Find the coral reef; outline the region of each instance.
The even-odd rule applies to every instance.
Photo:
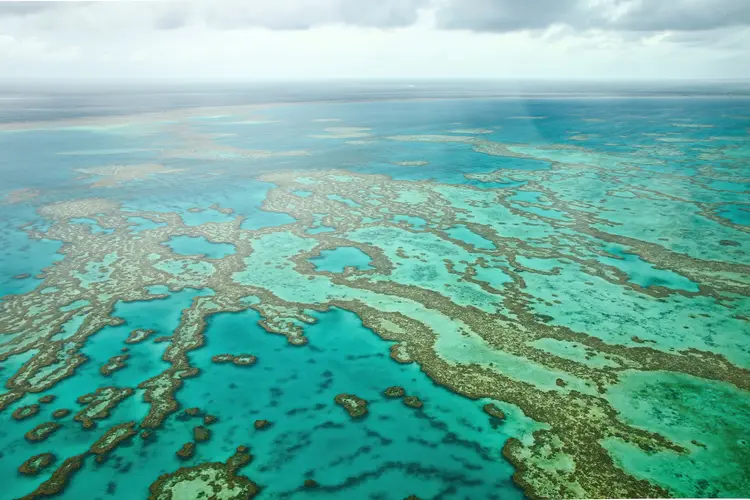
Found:
[[[6,382],[0,409],[51,389],[77,373],[87,360],[88,339],[107,327],[123,325],[112,313],[117,304],[165,297],[148,289],[161,284],[171,291],[210,288],[216,295],[198,297],[183,311],[174,332],[154,339],[166,368],[137,385],[149,410],[139,425],[147,437],[180,409],[176,394],[188,380],[201,375],[190,356],[207,342],[203,335],[210,315],[254,309],[261,315],[261,327],[300,348],[308,343],[304,328],[315,321],[309,314],[334,307],[357,313],[364,325],[391,344],[390,357],[396,363],[414,363],[435,383],[474,400],[500,401],[510,417],[492,403],[482,409],[493,418],[511,421],[513,407],[542,426],[530,440],[509,439],[502,453],[516,468],[515,480],[531,498],[688,496],[697,490],[681,489],[618,459],[612,441],[649,453],[649,457],[708,460],[699,439],[670,435],[667,428],[631,422],[634,413],[618,408],[614,390],[632,374],[665,371],[748,391],[750,353],[742,335],[750,317],[746,226],[722,215],[725,205],[710,200],[724,182],[740,183],[737,151],[726,145],[701,152],[710,163],[690,166],[695,175],[672,169],[668,162],[646,150],[615,152],[567,145],[499,143],[480,136],[481,130],[455,129],[444,135],[393,136],[392,144],[444,144],[510,163],[465,174],[467,184],[436,180],[398,180],[387,176],[340,170],[268,170],[258,178],[273,185],[261,208],[294,219],[284,226],[244,229],[240,219],[189,226],[181,213],[126,209],[111,198],[83,198],[42,205],[38,211],[48,224],[44,231],[32,224],[22,227],[31,239],[64,243],[59,260],[39,274],[40,283],[31,291],[2,297],[0,327],[9,340],[1,345],[0,363],[28,355]],[[172,486],[192,484],[252,495],[256,486],[235,477],[229,462],[184,470],[181,475],[164,477],[151,488],[155,498],[167,498]],[[81,396],[75,420],[90,431],[105,425],[113,409],[135,393],[136,387],[109,387]],[[236,253],[210,262],[173,253],[164,243],[174,236],[202,237],[210,242],[235,244]],[[371,258],[369,270],[347,265],[337,273],[319,269],[309,260],[340,247],[356,248]],[[203,138],[193,150],[169,150],[171,158],[269,158],[277,153],[241,150],[233,146],[202,151]],[[130,170],[113,168],[83,172],[94,182],[109,184],[147,178],[164,170],[151,168]],[[83,457],[70,457],[38,492],[59,492]],[[351,393],[334,398],[354,419],[367,415],[367,402]],[[320,139],[373,138],[367,128],[331,128]],[[213,361],[247,367],[257,361],[251,354],[218,354]],[[25,433],[28,441],[43,441],[60,427],[49,421]],[[97,450],[135,431],[132,426],[107,431]],[[393,387],[383,393],[421,409],[422,401]],[[161,226],[157,229],[133,232],[131,217],[141,217]],[[137,344],[151,337],[154,330],[132,330],[124,343]],[[123,352],[101,368],[104,376],[121,367],[129,355]],[[678,233],[700,227],[700,244],[675,239]],[[32,404],[15,409],[13,418],[31,418],[40,408]],[[73,219],[88,218],[108,232],[94,233]],[[183,412],[211,425],[217,418],[189,408]],[[638,209],[649,212],[649,219],[629,224]],[[643,401],[664,399],[653,391],[641,394]],[[747,475],[747,466],[737,461],[735,476]],[[233,215],[230,208],[215,207],[223,215]],[[64,418],[68,411],[60,409],[52,417]],[[736,192],[736,207],[747,206]],[[73,332],[64,328],[81,320]]]
[[[100,367],[100,372],[103,376],[108,377],[114,372],[121,369],[127,367],[126,362],[130,355],[126,353],[120,355],[111,357],[108,362]]]
[[[23,420],[32,417],[37,414],[40,410],[40,404],[33,404],[31,405],[23,406],[18,408],[12,412],[12,417],[17,420]]]
[[[31,457],[22,464],[18,469],[20,473],[24,475],[35,476],[48,467],[53,464],[56,459],[55,455],[51,453],[43,453]]]
[[[193,428],[193,437],[196,442],[201,442],[209,440],[211,436],[211,431],[205,427],[201,426],[197,426]]]
[[[494,418],[500,419],[502,420],[506,418],[505,413],[498,407],[494,404],[490,403],[483,406],[483,411],[489,415]]]
[[[135,428],[137,424],[136,422],[128,422],[111,428],[90,447],[89,453],[96,455],[96,461],[99,462],[103,461],[108,453],[124,441],[133,437],[137,432]]]
[[[405,396],[403,399],[403,403],[407,406],[412,407],[410,408],[420,409],[423,407],[423,403],[418,397],[414,396]]]
[[[344,408],[350,416],[355,419],[363,417],[368,413],[367,405],[368,405],[367,401],[352,394],[341,393],[335,397],[335,402]]]
[[[71,410],[63,408],[62,409],[58,409],[54,411],[53,410],[52,417],[56,419],[60,419],[64,418],[70,414]]]
[[[260,430],[267,429],[271,424],[272,423],[267,420],[256,420],[254,423],[254,427],[256,430]]]
[[[183,444],[181,448],[176,452],[177,457],[183,460],[187,460],[193,457],[195,450],[195,442],[188,442]]]
[[[32,500],[37,498],[58,495],[64,491],[72,475],[82,467],[85,455],[78,455],[67,459],[55,470],[50,478],[44,482],[33,492],[25,496],[20,500]]]
[[[149,499],[154,500],[167,500],[186,497],[195,498],[237,498],[248,499],[254,497],[259,491],[258,486],[246,477],[237,474],[237,470],[252,460],[245,447],[238,447],[237,452],[224,463],[218,462],[205,463],[192,467],[181,468],[174,472],[162,475],[151,485]]]
[[[25,439],[30,442],[37,442],[44,441],[61,428],[60,424],[53,422],[45,422],[28,431],[25,435]]]
[[[147,329],[135,329],[130,333],[128,337],[125,341],[126,344],[134,344],[139,343],[144,341],[151,335],[156,332],[155,330]]]
[[[212,357],[212,361],[218,364],[231,363],[237,366],[249,366],[255,364],[257,360],[255,356],[248,354],[235,355],[227,354],[220,354]]]
[[[391,398],[400,398],[405,396],[405,390],[401,387],[397,386],[393,386],[386,389],[383,393],[386,397]]]

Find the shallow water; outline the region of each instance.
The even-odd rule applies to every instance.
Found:
[[[352,267],[358,270],[364,270],[373,269],[370,265],[371,259],[367,254],[354,247],[339,247],[332,250],[324,250],[319,257],[312,258],[311,260],[318,271],[325,271],[337,273],[344,272],[346,267]]]
[[[181,237],[173,237],[165,244],[170,247],[174,253],[182,255],[196,255],[211,259],[220,259],[229,255],[233,254],[235,250],[233,245],[225,243],[217,243],[206,240],[205,237],[194,237],[185,236]]]

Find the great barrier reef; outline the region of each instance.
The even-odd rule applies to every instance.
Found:
[[[418,86],[351,90],[345,96],[207,103],[197,97],[179,105],[136,106],[147,92],[86,108],[67,93],[50,95],[44,111],[8,98],[0,111],[0,499],[303,499],[307,498],[442,499],[750,497],[750,92],[632,92],[505,95],[422,92]]]

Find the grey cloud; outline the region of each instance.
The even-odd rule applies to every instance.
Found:
[[[445,6],[437,11],[437,20],[439,27],[447,29],[467,29],[475,31],[509,32],[522,30],[543,29],[557,23],[571,24],[569,21],[576,18],[577,0],[449,0]]]
[[[419,9],[430,4],[429,0],[381,0],[377,1],[341,0],[339,4],[339,9],[345,22],[362,26],[393,27],[398,27],[411,25],[417,20]]]
[[[260,27],[278,30],[293,30],[308,29],[319,25],[336,24],[385,28],[399,27],[412,25],[417,19],[420,8],[429,5],[432,0],[217,0],[219,1],[175,2],[164,3],[169,12],[161,14],[163,18],[174,22],[165,25],[157,23],[156,28],[172,28],[192,22],[203,22],[212,27],[222,29],[240,29],[250,27]]]
[[[22,16],[32,14],[51,9],[60,7],[62,2],[46,1],[0,1],[0,17],[17,16]]]
[[[340,24],[364,27],[390,28],[410,26],[416,22],[422,7],[435,10],[437,27],[441,29],[457,29],[481,32],[504,32],[544,30],[551,26],[563,26],[572,31],[597,29],[620,32],[624,36],[640,37],[644,33],[659,31],[697,33],[715,30],[718,37],[726,28],[750,26],[750,0],[210,0],[98,1],[0,1],[0,18],[27,19],[27,24],[42,30],[62,28],[71,29],[104,21],[111,22],[116,30],[132,27],[143,27],[161,30],[175,30],[195,23],[218,29],[243,29],[260,27],[275,30],[301,30],[323,25]]]
[[[704,49],[708,48],[734,52],[740,55],[744,55],[745,60],[750,49],[750,29],[744,29],[740,30],[729,28],[722,29],[707,31],[675,31],[670,33],[664,40],[665,41],[691,47]]]
[[[652,0],[642,2],[641,5],[628,11],[626,15],[616,21],[616,26],[637,31],[662,31],[666,30],[683,31],[692,31],[707,30],[735,26],[745,26],[750,25],[750,1],[746,0],[674,0],[664,1]]]
[[[189,20],[190,14],[189,12],[183,9],[170,9],[156,13],[154,21],[154,27],[159,30],[172,30],[181,28],[187,24]]]
[[[462,29],[475,31],[504,32],[544,29],[557,24],[566,25],[578,30],[593,29],[646,32],[655,31],[696,31],[750,25],[750,0],[529,0],[447,0],[446,4],[437,11],[438,26],[444,29]]]

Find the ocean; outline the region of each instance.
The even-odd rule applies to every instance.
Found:
[[[741,497],[750,495],[750,97],[747,82],[662,82],[333,81],[329,82],[77,84],[16,83],[0,88],[0,349],[0,456],[1,498],[200,498],[372,498]]]

